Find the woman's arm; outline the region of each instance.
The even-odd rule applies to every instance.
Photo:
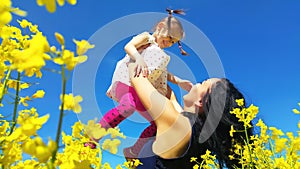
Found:
[[[135,89],[141,101],[148,112],[149,112],[157,126],[157,134],[156,139],[153,145],[153,151],[158,155],[164,158],[175,158],[181,156],[183,152],[185,152],[187,146],[190,139],[191,133],[191,127],[188,119],[180,114],[174,107],[172,102],[157,91],[148,80],[148,79],[141,76],[137,77],[138,76],[134,77],[133,70],[135,66],[133,62],[132,64],[129,64],[129,69],[131,80],[132,85]]]

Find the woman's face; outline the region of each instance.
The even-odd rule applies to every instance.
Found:
[[[190,106],[194,104],[195,104],[200,107],[200,113],[201,111],[202,105],[202,101],[205,95],[206,95],[210,92],[212,87],[216,82],[220,80],[221,79],[215,78],[211,78],[206,80],[201,83],[199,83],[195,84],[187,94],[183,97],[184,103],[186,106]]]

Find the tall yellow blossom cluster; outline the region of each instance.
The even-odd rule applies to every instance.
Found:
[[[300,127],[298,133],[288,132],[284,133],[283,131],[275,127],[270,127],[266,126],[263,120],[259,119],[255,126],[260,128],[259,134],[254,135],[247,139],[247,145],[242,147],[237,145],[234,153],[238,155],[242,155],[240,159],[238,159],[244,168],[296,168],[294,169],[300,168]],[[251,119],[256,113],[256,108],[253,108],[253,104],[250,107],[246,108],[249,115]],[[247,118],[239,118],[243,110],[238,111],[234,110],[235,113],[238,118],[246,124],[248,124]],[[246,125],[244,131],[241,132],[247,132],[247,127],[253,127],[250,125]],[[233,131],[236,132],[240,132],[242,131]]]
[[[57,56],[53,59],[54,63],[61,65],[65,65],[66,69],[69,70],[73,70],[76,65],[80,63],[86,62],[87,56],[83,54],[85,54],[87,50],[94,48],[94,45],[89,44],[89,42],[85,40],[81,40],[81,41],[74,40],[74,42],[76,45],[76,54],[70,50],[66,49],[65,48],[65,42],[64,38],[61,34],[57,33],[55,33],[55,36],[59,44],[61,45],[60,50],[59,50],[54,46],[51,47],[51,53]]]
[[[3,104],[8,102],[12,103],[12,112],[4,116],[0,114],[0,169],[13,168],[11,169],[27,168],[52,169],[57,168],[66,169],[100,168],[110,167],[108,163],[102,164],[102,151],[106,150],[112,153],[116,153],[121,142],[120,138],[125,138],[118,128],[110,129],[106,130],[97,123],[90,121],[85,125],[77,121],[73,126],[71,136],[60,130],[66,111],[71,111],[79,114],[82,110],[80,104],[84,99],[79,95],[75,96],[71,93],[66,93],[67,73],[72,71],[77,65],[87,60],[86,51],[95,47],[86,40],[73,40],[76,47],[75,52],[66,48],[64,36],[56,32],[54,35],[58,43],[57,45],[50,45],[45,35],[38,29],[38,25],[32,23],[25,19],[18,21],[19,26],[8,25],[12,18],[11,13],[21,14],[25,14],[25,12],[11,6],[11,0],[1,0],[0,7],[0,106],[10,106],[10,104]],[[39,82],[37,81],[43,77],[42,70],[46,67],[48,62],[53,62],[57,64],[60,70],[48,71],[58,73],[62,80],[62,87],[57,88],[62,91],[60,97],[61,104],[58,107],[59,114],[50,112],[49,114],[39,115],[37,108],[31,106],[30,102],[35,101],[35,99],[43,99],[46,92],[42,89],[35,90],[32,92],[23,92],[24,89],[32,91],[31,87]],[[50,138],[46,139],[39,136],[38,131],[45,126],[50,116],[59,116],[59,120],[55,139]],[[37,0],[38,5],[45,5],[49,12],[55,12],[55,0]],[[133,163],[126,163],[118,165],[117,168],[133,168],[140,164],[138,160]],[[96,150],[84,145],[87,142],[91,142],[91,138],[98,139],[103,139],[100,143],[93,141],[96,146]],[[62,6],[65,0],[58,0],[57,3]],[[74,5],[77,1],[71,0],[67,2]],[[24,153],[31,158],[24,158]]]
[[[206,153],[200,156],[201,157],[201,161],[200,163],[197,157],[191,157],[190,162],[194,162],[196,163],[193,167],[193,169],[204,169],[219,168],[219,166],[216,161],[216,156],[212,154],[209,150],[206,150]]]
[[[118,147],[121,141],[117,138],[125,138],[124,134],[120,132],[119,128],[111,128],[107,130],[101,127],[101,125],[93,120],[89,120],[87,126],[77,121],[72,127],[72,135],[68,135],[63,132],[62,137],[62,141],[65,147],[62,151],[58,153],[57,160],[55,163],[55,165],[62,169],[67,169],[98,168],[107,169],[111,168],[110,163],[106,162],[102,165],[102,151],[107,150],[114,154],[116,154],[118,150]],[[116,166],[116,169],[122,169],[124,168],[129,169],[133,169],[139,165],[143,164],[137,159],[136,159],[132,161],[125,162]],[[84,143],[91,142],[91,138],[97,139],[104,138],[104,140],[100,143],[92,141],[97,145],[96,149],[92,149],[88,146],[85,146]]]
[[[4,120],[2,115],[1,120],[1,125],[0,129],[1,137],[0,139],[2,152],[0,156],[0,168],[17,168],[21,166],[25,166],[30,165],[43,166],[46,161],[50,158],[53,152],[57,147],[56,143],[51,139],[49,139],[47,146],[37,134],[37,131],[41,129],[43,125],[48,121],[49,115],[40,116],[35,108],[26,109],[19,111],[17,120],[14,130],[8,121]],[[23,153],[28,154],[35,158],[23,162]]]
[[[233,138],[234,148],[231,155],[229,155],[229,159],[234,160],[232,159],[238,160],[244,169],[289,169],[300,169],[300,122],[299,120],[298,127],[299,130],[295,133],[291,132],[287,132],[285,133],[281,130],[275,127],[269,127],[262,121],[264,120],[259,119],[255,126],[252,126],[250,122],[255,118],[258,112],[258,107],[251,105],[248,107],[244,107],[244,100],[242,99],[235,100],[239,106],[244,108],[236,108],[231,111],[244,125],[244,130],[237,130],[232,126],[229,134],[233,137],[234,132],[245,132],[246,136],[245,141],[246,145],[241,145],[236,143]],[[196,163],[192,169],[220,168],[218,165],[214,155],[207,149],[206,154],[202,155],[200,160],[198,160],[198,157],[192,157],[190,161]],[[257,134],[249,137],[247,134],[247,129],[251,128],[256,127],[260,128],[260,132]],[[299,114],[297,109],[293,109],[294,114]],[[297,104],[300,106],[300,103]]]

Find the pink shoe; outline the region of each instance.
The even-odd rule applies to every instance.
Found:
[[[85,142],[84,145],[86,147],[90,147],[92,149],[96,149],[96,147],[97,147],[95,143],[91,142]]]

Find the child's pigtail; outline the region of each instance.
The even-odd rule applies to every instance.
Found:
[[[168,25],[168,31],[170,27],[170,21],[173,13],[183,15],[185,15],[185,12],[183,10],[179,9],[174,10],[169,8],[166,9],[166,10],[168,13],[169,14],[167,23]],[[180,40],[178,42],[178,46],[180,50],[181,54],[187,56],[185,55],[190,55],[184,50],[183,50]]]
[[[181,54],[186,56],[189,55],[182,47],[181,43],[182,42],[178,41],[178,46],[180,50]]]

